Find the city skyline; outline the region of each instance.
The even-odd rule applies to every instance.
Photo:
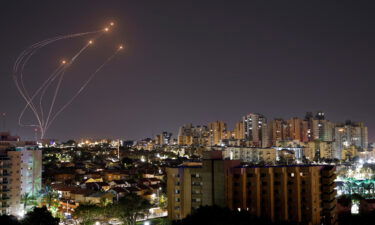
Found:
[[[257,2],[228,5],[223,2],[189,3],[176,3],[160,4],[149,2],[143,5],[119,2],[102,3],[96,2],[88,4],[74,5],[63,3],[46,3],[42,6],[23,1],[16,3],[7,2],[1,10],[1,25],[12,28],[1,37],[1,46],[3,50],[0,54],[2,65],[0,84],[2,106],[0,112],[7,112],[6,127],[26,139],[34,138],[33,129],[17,127],[17,117],[23,106],[11,78],[11,66],[22,49],[38,40],[61,34],[95,29],[112,20],[116,22],[115,42],[124,39],[127,47],[124,55],[115,59],[90,85],[89,89],[72,104],[56,122],[47,137],[63,140],[81,137],[105,137],[133,139],[151,137],[164,131],[170,131],[175,134],[180,126],[187,123],[204,124],[217,120],[227,122],[231,127],[245,115],[251,112],[258,112],[270,119],[300,117],[307,111],[323,110],[330,121],[343,122],[348,119],[364,122],[369,129],[369,141],[373,142],[375,137],[372,131],[375,127],[374,106],[371,102],[372,91],[370,85],[374,80],[371,60],[374,56],[373,33],[371,23],[375,18],[372,14],[373,4],[353,5],[349,3],[297,3],[292,7],[278,2],[270,6],[265,3]],[[69,49],[60,50],[66,46],[58,46],[57,52],[42,55],[34,62],[36,66],[27,68],[27,72],[36,76],[41,72],[38,67],[46,56],[53,59],[46,63],[50,66],[61,59],[62,55],[69,55]],[[73,71],[77,78],[90,67],[87,63]],[[67,81],[69,88],[75,81]],[[33,79],[28,81],[32,85],[37,81]],[[68,13],[70,19],[62,19]]]

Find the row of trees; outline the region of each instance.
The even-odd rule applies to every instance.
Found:
[[[118,202],[111,204],[95,205],[85,204],[81,205],[75,210],[74,217],[78,219],[82,225],[92,225],[95,221],[106,220],[113,218],[117,218],[125,225],[135,225],[137,220],[138,219],[147,217],[149,210],[152,206],[150,202],[143,198],[135,194],[129,194],[122,198],[120,198]]]

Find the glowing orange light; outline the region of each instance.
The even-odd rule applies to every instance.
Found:
[[[123,45],[120,45],[119,48],[119,50],[122,50],[124,48]]]
[[[111,21],[110,26],[114,26],[114,22],[112,22]]]
[[[108,26],[107,28],[106,26],[104,29],[105,32],[108,32],[109,30]]]
[[[87,43],[89,44],[93,44],[93,41],[91,40]]]
[[[62,62],[62,64],[66,64],[66,60],[62,60],[61,64]]]

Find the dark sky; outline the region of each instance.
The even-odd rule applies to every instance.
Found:
[[[375,142],[375,107],[374,103],[375,65],[375,5],[368,1],[151,1],[78,1],[74,0],[56,1],[27,1],[5,0],[0,3],[0,23],[2,30],[0,37],[0,111],[7,112],[7,128],[26,138],[33,138],[32,128],[18,128],[17,117],[22,108],[23,103],[11,78],[11,68],[19,53],[28,46],[43,39],[59,35],[100,29],[111,20],[116,22],[117,28],[82,56],[82,60],[73,66],[64,83],[60,104],[78,88],[78,83],[83,81],[112,51],[122,40],[128,48],[103,69],[69,108],[60,115],[46,136],[60,139],[88,137],[141,138],[154,135],[164,130],[176,133],[179,126],[186,123],[201,124],[216,120],[226,121],[231,126],[248,112],[259,112],[271,119],[275,117],[289,118],[293,116],[303,116],[306,111],[324,110],[329,120],[336,121],[346,120],[363,121],[368,125],[370,140]],[[25,69],[27,87],[35,88],[62,57],[72,55],[87,39],[80,39],[63,41],[42,51]]]

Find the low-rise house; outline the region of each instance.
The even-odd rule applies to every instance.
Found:
[[[104,182],[88,182],[90,183],[86,183],[82,185],[84,187],[91,190],[100,191],[108,191],[110,189],[110,185],[108,183]]]
[[[116,180],[123,180],[127,178],[128,176],[129,178],[129,176],[128,172],[124,171],[117,170],[113,171],[112,170],[108,170],[103,172],[104,180],[108,181],[108,182]]]
[[[72,191],[70,195],[72,200],[76,201],[74,202],[82,203],[86,203],[86,197],[94,193],[95,193],[95,191],[87,189],[85,189],[79,188],[81,189],[77,189],[73,191]]]
[[[51,187],[53,188],[52,189],[58,193],[59,198],[70,199],[71,199],[71,192],[76,190],[79,188],[74,186],[60,185],[55,185]]]
[[[140,188],[136,187],[132,187],[134,186],[130,187],[126,187],[125,190],[129,193],[138,194],[136,195],[142,196],[143,192]]]
[[[100,178],[89,178],[85,181],[83,182],[86,183],[101,182],[103,182],[103,180],[100,176]]]
[[[118,202],[119,198],[123,197],[127,194],[129,194],[129,193],[125,188],[121,187],[113,187],[115,188],[111,188],[108,192],[113,193],[116,198]]]
[[[153,185],[160,184],[161,181],[159,179],[155,178],[143,178],[139,180],[139,183],[141,183],[145,185]]]
[[[109,185],[113,188],[114,187],[130,187],[131,185],[127,182],[123,180],[114,180],[110,182],[109,181]]]
[[[54,179],[55,181],[65,183],[66,181],[70,181],[75,179],[75,174],[71,172],[62,172],[60,173],[55,173],[54,175]]]
[[[85,199],[86,203],[95,204],[100,204],[104,202],[109,203],[113,203],[113,198],[116,196],[113,193],[109,192],[96,192],[92,194],[87,196],[86,197]]]

